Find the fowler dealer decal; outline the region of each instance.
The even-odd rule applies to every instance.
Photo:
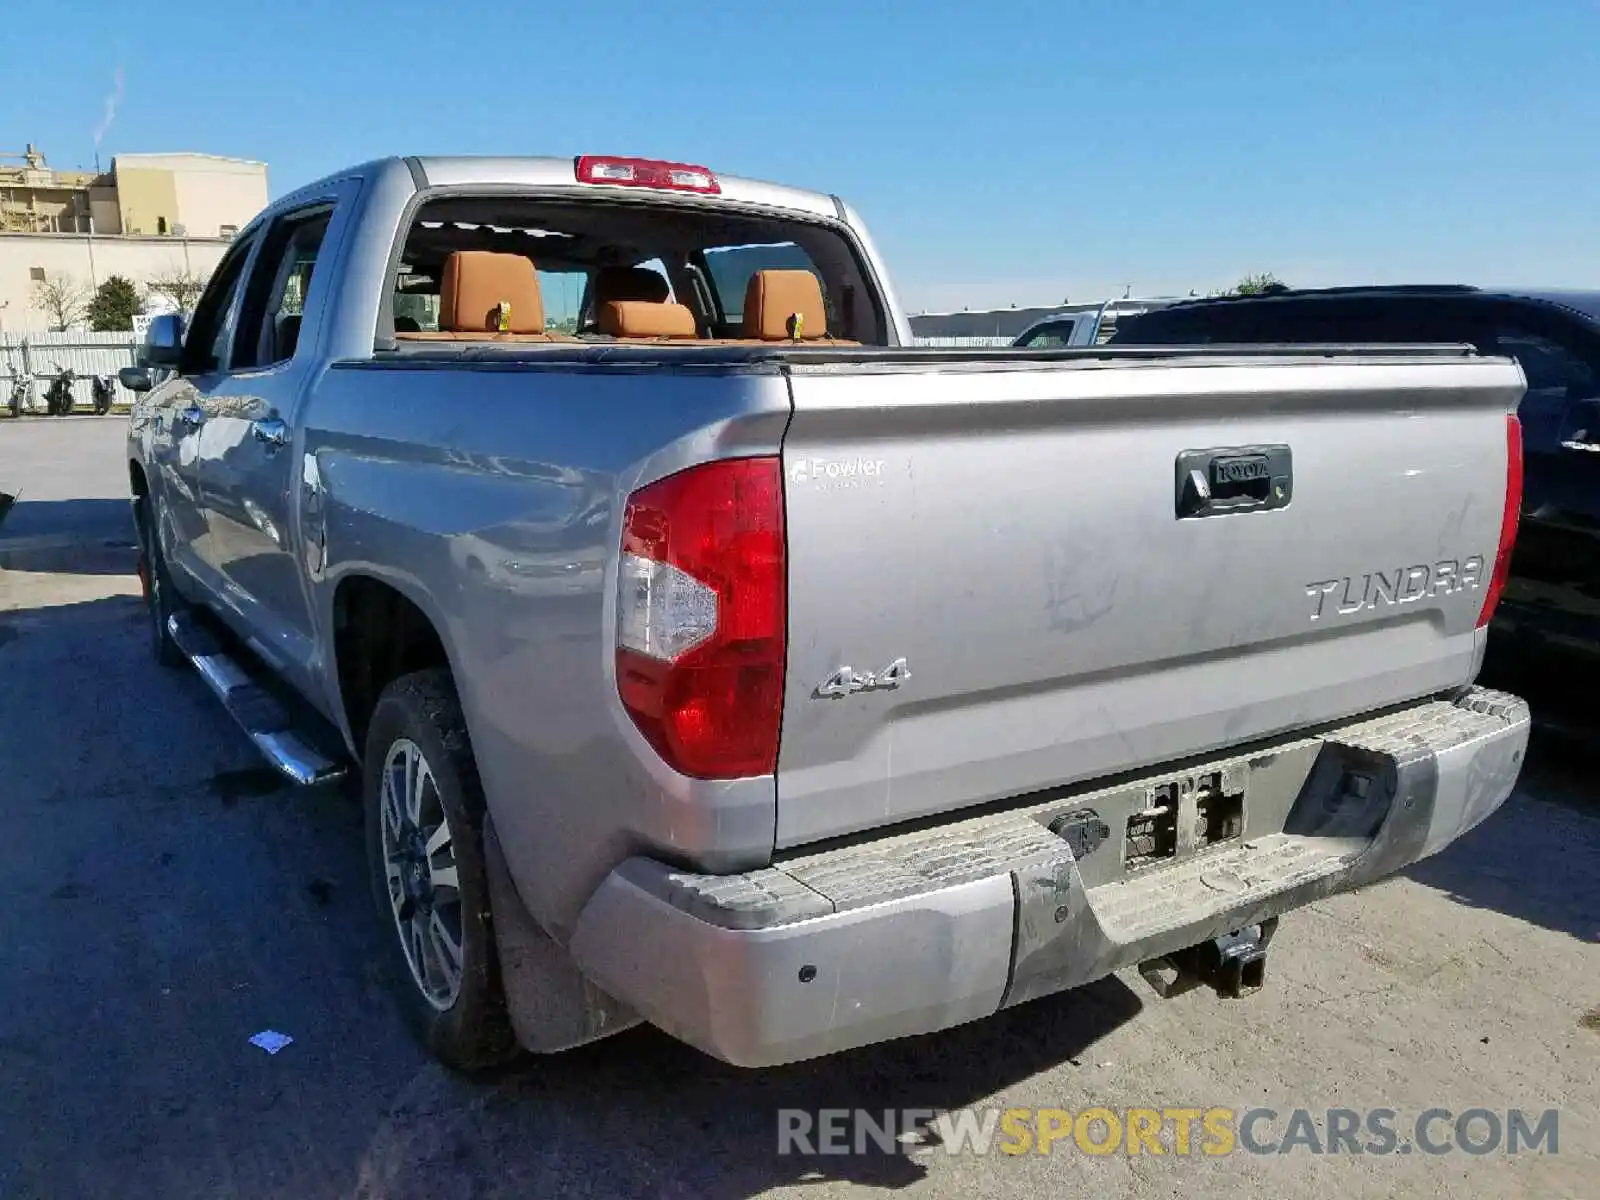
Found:
[[[1480,587],[1484,580],[1485,560],[1478,555],[1464,561],[1444,560],[1431,564],[1420,564],[1307,584],[1304,592],[1313,601],[1310,620],[1315,621],[1333,612],[1344,614],[1415,602],[1427,596],[1442,596]]]
[[[788,468],[788,477],[792,484],[815,484],[834,487],[846,487],[882,483],[886,460],[856,456],[836,459],[801,457],[791,462]]]

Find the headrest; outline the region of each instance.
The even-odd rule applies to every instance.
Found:
[[[747,287],[743,317],[743,337],[771,341],[822,339],[827,337],[826,311],[820,282],[810,271],[801,269],[759,271],[752,274]]]
[[[441,284],[439,329],[450,332],[473,332],[545,333],[545,320],[539,286],[533,262],[522,255],[484,251],[456,251],[447,258]],[[509,306],[508,322],[501,321],[501,306]]]
[[[599,312],[598,331],[603,334],[616,337],[652,337],[694,339],[697,335],[694,314],[685,305],[639,301],[611,301],[602,305]]]
[[[649,268],[608,266],[601,268],[596,273],[593,290],[597,309],[609,301],[645,301],[659,303],[667,301],[670,293],[669,283],[663,275]]]

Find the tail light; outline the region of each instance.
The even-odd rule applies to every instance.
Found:
[[[668,764],[689,777],[723,779],[768,774],[776,769],[786,656],[786,550],[782,477],[778,458],[762,457],[718,462],[692,468],[646,486],[629,497],[623,523],[618,581],[616,670],[620,697],[634,723]]]
[[[1523,494],[1523,454],[1522,433],[1518,417],[1512,413],[1506,417],[1506,483],[1503,514],[1499,542],[1493,570],[1477,624],[1480,628],[1488,624],[1501,598],[1509,573],[1518,527]]]
[[[715,195],[720,194],[720,185],[715,174],[705,167],[681,163],[635,158],[608,157],[587,155],[577,158],[575,172],[577,181],[583,183],[641,187]]]

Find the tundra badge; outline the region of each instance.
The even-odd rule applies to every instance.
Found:
[[[1417,602],[1427,596],[1446,596],[1480,587],[1484,580],[1485,559],[1481,556],[1472,556],[1463,561],[1447,560],[1377,571],[1307,584],[1304,591],[1312,601],[1311,621],[1316,621],[1334,610],[1327,603],[1334,596],[1337,613],[1346,615],[1361,611]]]

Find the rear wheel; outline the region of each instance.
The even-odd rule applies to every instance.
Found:
[[[447,670],[434,669],[403,676],[384,689],[370,721],[364,757],[364,785],[370,871],[375,899],[386,932],[404,1014],[420,1038],[444,1064],[460,1070],[477,1070],[505,1063],[518,1053],[503,991],[489,911],[489,890],[482,838],[485,805],[459,702]]]
[[[155,507],[148,495],[138,501],[138,531],[140,535],[140,549],[138,570],[149,621],[152,652],[158,664],[170,668],[184,665],[186,659],[170,633],[168,625],[169,619],[177,610],[178,599],[162,554],[156,524]]]

